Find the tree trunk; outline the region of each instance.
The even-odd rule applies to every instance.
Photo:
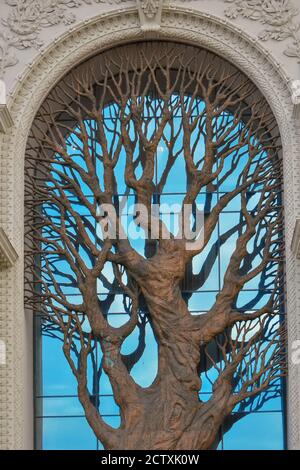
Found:
[[[200,403],[195,394],[186,397],[186,400],[182,400],[178,401],[178,395],[171,397],[169,401],[164,401],[164,395],[159,390],[148,393],[147,391],[143,400],[143,406],[132,404],[131,413],[135,413],[138,408],[137,418],[134,424],[129,427],[125,424],[124,428],[117,446],[112,449],[119,450],[123,449],[130,450],[202,450],[214,448],[218,442],[219,431],[224,415],[224,411],[218,403]]]
[[[118,449],[164,449],[168,450],[183,449],[189,449],[193,450],[210,448],[217,439],[219,430],[226,410],[225,398],[204,403],[200,402],[198,394],[201,386],[199,374],[200,350],[198,341],[199,333],[196,329],[194,319],[190,314],[182,297],[180,286],[185,270],[185,263],[182,256],[168,254],[155,256],[147,262],[147,268],[138,280],[148,308],[150,318],[159,349],[158,375],[151,386],[140,391],[140,399],[123,411],[123,430]],[[130,416],[130,421],[125,418]]]

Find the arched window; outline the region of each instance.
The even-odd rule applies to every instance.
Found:
[[[204,49],[172,43],[152,41],[123,46],[102,53],[75,68],[55,86],[41,107],[32,127],[26,154],[26,303],[35,315],[36,399],[36,446],[44,448],[197,449],[284,448],[283,379],[285,367],[283,264],[283,209],[281,203],[281,178],[280,137],[275,119],[266,102],[253,83],[232,65]]]

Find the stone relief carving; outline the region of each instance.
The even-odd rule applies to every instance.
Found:
[[[18,63],[16,51],[31,48],[40,49],[43,45],[39,33],[45,28],[60,24],[70,25],[76,21],[74,10],[82,5],[90,5],[96,3],[102,3],[120,5],[128,2],[131,0],[3,0],[11,7],[7,18],[0,20],[2,27],[0,34],[0,79],[4,76],[6,69]],[[289,39],[290,43],[283,53],[289,57],[296,58],[300,63],[300,20],[297,21],[298,10],[295,6],[295,0],[219,0],[227,4],[224,12],[227,17],[235,21],[239,16],[262,23],[265,27],[258,38],[263,41],[272,40],[281,41]],[[160,27],[162,4],[170,2],[165,0],[136,0],[141,22],[141,28],[145,30],[152,30]],[[194,0],[172,0],[173,2],[186,3],[192,2]]]
[[[45,28],[60,24],[70,25],[76,21],[76,15],[71,11],[82,5],[90,5],[95,3],[121,4],[129,0],[4,0],[11,8],[7,18],[0,20],[0,24],[3,28],[0,32],[0,79],[4,77],[5,72],[7,68],[16,65],[18,62],[14,49],[42,48],[43,44],[39,37],[40,31]],[[155,15],[159,5],[159,0],[137,0],[142,2],[144,15],[150,18]]]
[[[0,78],[4,77],[5,69],[14,65],[18,63],[18,60],[15,55],[12,51],[12,47],[18,47],[19,41],[18,37],[15,37],[5,31],[0,31]]]
[[[162,7],[165,0],[136,0],[139,14],[141,29],[145,31],[152,31],[156,30],[160,28],[162,11]]]
[[[300,63],[300,23],[296,18],[299,12],[291,0],[225,0],[225,3],[233,4],[225,10],[225,15],[231,19],[235,19],[240,16],[251,20],[258,21],[264,25],[264,30],[260,33],[259,38],[264,41],[271,39],[279,41],[290,39],[290,43],[283,53],[287,56],[297,58]]]
[[[0,79],[4,75],[5,69],[16,64],[18,60],[13,52],[13,48],[20,49],[26,49],[32,47],[39,48],[43,45],[39,38],[39,33],[42,28],[48,27],[62,23],[66,25],[73,23],[76,19],[75,14],[69,10],[78,7],[83,4],[89,4],[93,1],[100,2],[103,0],[4,0],[11,8],[7,18],[2,20],[2,25],[5,29],[0,32]]]
[[[159,0],[140,0],[141,8],[147,18],[153,18],[156,14],[158,10],[159,6]]]

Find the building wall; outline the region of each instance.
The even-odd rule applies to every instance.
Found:
[[[0,175],[0,339],[6,350],[6,360],[0,360],[0,449],[29,449],[33,447],[32,338],[32,322],[23,305],[23,169],[26,140],[34,116],[50,89],[70,68],[94,53],[121,43],[148,38],[173,39],[206,47],[232,62],[251,78],[266,97],[278,122],[283,144],[285,221],[286,225],[286,279],[289,349],[288,408],[288,440],[290,449],[300,449],[300,366],[294,361],[296,342],[300,337],[300,263],[298,259],[300,206],[300,90],[298,95],[297,82],[300,78],[300,33],[296,26],[300,24],[300,15],[295,7],[297,0],[284,1],[278,0],[172,0],[50,0],[38,0],[29,2],[22,0],[0,0],[0,14],[2,22],[0,38]]]

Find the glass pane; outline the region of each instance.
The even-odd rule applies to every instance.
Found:
[[[44,418],[42,419],[37,419],[37,427],[42,426],[43,434],[43,450],[97,450],[97,441],[95,436],[85,418]]]
[[[38,410],[37,417],[41,416],[45,417],[54,416],[84,416],[84,411],[77,397],[55,397],[47,398],[36,398],[36,405]]]
[[[279,412],[275,413],[269,412],[265,413],[251,413],[244,416],[239,420],[233,424],[232,428],[224,435],[224,450],[283,450],[283,431],[282,414]]]

